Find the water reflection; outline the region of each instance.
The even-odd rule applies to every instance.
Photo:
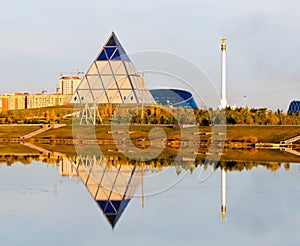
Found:
[[[149,171],[150,167],[139,163],[128,165],[121,165],[116,159],[112,159],[112,162],[108,162],[106,158],[102,156],[79,156],[74,163],[77,173],[82,181],[85,185],[93,198],[101,209],[112,227],[113,229],[127,206],[137,190],[142,181],[145,174]]]
[[[226,220],[226,172],[224,168],[222,168],[221,171],[221,191],[222,189],[221,194],[221,220]]]
[[[30,164],[33,160],[47,163],[53,166],[59,166],[59,175],[69,177],[78,176],[102,212],[112,228],[116,226],[133,197],[140,197],[142,201],[142,208],[144,203],[144,197],[168,190],[163,187],[161,180],[166,177],[167,187],[173,187],[189,173],[200,172],[196,175],[206,175],[206,179],[202,179],[202,183],[213,174],[219,176],[220,187],[219,192],[220,196],[221,218],[222,220],[226,219],[226,180],[229,172],[251,170],[254,168],[263,167],[273,172],[278,171],[283,168],[289,170],[291,164],[282,162],[228,161],[204,161],[201,159],[191,160],[187,158],[178,159],[175,163],[173,158],[168,157],[145,161],[133,161],[122,156],[118,155],[102,156],[104,155],[89,155],[69,156],[56,152],[42,152],[45,154],[20,155],[0,155],[0,163],[5,163],[9,166],[17,162],[26,165]],[[169,179],[168,174],[163,177],[163,173],[170,169],[176,175]],[[156,185],[156,192],[150,191]]]

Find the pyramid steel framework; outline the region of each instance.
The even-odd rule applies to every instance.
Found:
[[[139,74],[131,61],[113,31],[107,41],[93,62],[81,81],[75,92],[70,99],[69,103],[94,105],[103,104],[138,104],[142,103],[149,104],[155,103],[154,99],[149,91],[149,89],[145,87],[140,75]]]
[[[106,161],[105,157],[93,155],[94,156],[79,156],[79,162],[75,166],[79,176],[98,205],[100,207],[112,228],[114,228],[128,204],[134,195],[142,181],[144,175],[146,175],[150,168],[149,166],[124,165],[117,163],[113,166]]]

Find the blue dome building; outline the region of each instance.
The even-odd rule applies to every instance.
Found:
[[[198,107],[191,93],[185,90],[177,89],[150,89],[150,93],[151,93],[156,103],[166,106],[184,108],[197,109]]]
[[[288,109],[288,113],[295,114],[299,112],[300,110],[300,101],[295,100],[291,102]]]

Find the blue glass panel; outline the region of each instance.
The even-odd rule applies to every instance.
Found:
[[[120,208],[119,209],[119,217],[121,215],[126,207],[130,201],[130,199],[126,200],[123,200],[123,201]]]
[[[113,226],[115,225],[121,216],[129,202],[130,202],[130,199],[126,200],[123,200],[119,207],[116,218],[115,218]]]
[[[106,54],[105,53],[103,49],[102,51],[98,57],[97,60],[107,60]]]
[[[110,224],[111,224],[113,228],[117,222],[124,211],[126,207],[130,201],[130,199],[126,200],[121,200],[123,201],[117,200],[113,200],[109,201],[103,200],[97,200],[97,202],[100,207],[104,213]]]
[[[106,213],[110,214],[113,213],[117,213],[118,209],[119,210],[121,203],[121,201],[115,200],[111,201],[99,200],[97,202],[105,214]]]
[[[116,41],[115,43],[114,35],[112,35],[112,36],[107,43],[106,46],[116,46]]]
[[[118,50],[117,50],[114,55],[113,55],[111,59],[114,60],[121,60],[120,54]]]
[[[126,61],[130,61],[130,60],[121,44],[117,38],[115,36],[115,39],[119,52],[120,55],[122,60]]]
[[[97,202],[102,210],[104,211],[107,203],[107,201],[103,201],[99,200]]]
[[[118,47],[120,54],[122,60],[125,61],[130,61],[130,60],[125,51],[122,47],[123,46],[119,47]]]
[[[110,59],[116,48],[105,48],[105,50],[107,54],[108,59]]]
[[[116,209],[114,208],[110,202],[108,202],[106,208],[104,212],[106,213],[110,213],[111,214],[112,213],[116,213]]]
[[[117,211],[118,211],[121,204],[121,201],[115,200],[111,200],[111,202],[116,210]]]

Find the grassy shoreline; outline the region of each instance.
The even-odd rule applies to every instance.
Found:
[[[280,163],[300,163],[300,157],[278,150],[263,150],[249,149],[245,150],[241,149],[224,149],[220,158],[220,162],[252,162],[261,163],[265,162]],[[98,155],[102,154],[109,159],[112,158],[117,158],[120,160],[126,160],[126,156],[122,155],[120,152],[103,150],[98,149],[93,146],[77,146],[76,149],[74,145],[59,145],[37,144],[38,146],[43,148],[53,153],[56,152],[63,154],[69,157],[74,157],[84,153],[84,155]],[[4,145],[0,144],[0,156],[5,157],[17,155],[18,156],[25,155],[43,155],[38,151],[27,147],[20,144],[6,144]],[[178,154],[177,150],[168,148],[165,152],[158,156],[158,159],[162,159],[168,160],[173,158]],[[195,162],[203,162],[207,158],[209,159],[210,157],[204,154],[199,154],[196,156],[190,156],[198,161]],[[52,156],[53,154],[49,155]]]
[[[260,161],[283,162],[291,162],[300,163],[300,158],[291,154],[283,152],[279,150],[258,150],[249,146],[254,146],[248,140],[255,137],[257,142],[272,143],[279,143],[280,141],[300,134],[300,126],[270,126],[236,125],[230,125],[226,127],[226,147],[222,153],[221,161]],[[81,126],[73,131],[72,126],[67,126],[56,129],[51,129],[26,140],[53,152],[60,152],[69,156],[78,155],[77,147],[81,153],[90,154],[99,153],[99,147],[105,156],[120,155],[114,141],[122,140],[126,133],[125,128],[119,127],[117,133],[113,135],[111,131],[111,126],[106,125],[100,126]],[[219,126],[213,127],[194,127],[183,130],[185,134],[181,135],[181,129],[175,128],[168,126],[159,126],[165,132],[165,136],[159,131],[153,134],[154,138],[161,140],[166,137],[167,146],[160,156],[163,158],[168,158],[168,156],[176,156],[181,143],[200,139],[200,146],[197,158],[201,160],[206,159],[206,154],[200,154],[208,151],[208,144],[212,136],[211,132],[224,130],[222,126],[219,130]],[[36,154],[38,152],[19,144],[13,144],[16,140],[25,141],[18,137],[40,128],[40,125],[4,126],[0,126],[0,154],[17,153],[32,153]],[[138,148],[141,141],[144,149],[147,145],[151,143],[149,139],[149,132],[157,125],[145,125],[141,126],[133,125],[129,128],[130,134],[130,139]],[[82,145],[74,146],[74,136],[76,140],[83,141]],[[195,134],[197,131],[201,135]]]
[[[256,138],[256,142],[273,143],[279,143],[280,141],[300,134],[300,125],[291,126],[277,125],[227,125],[226,128],[222,126],[206,127],[193,127],[187,130],[175,128],[169,126],[143,125],[142,126],[136,125],[129,126],[130,139],[149,138],[149,133],[153,128],[158,127],[164,131],[168,139],[176,139],[187,140],[196,139],[193,135],[197,132],[200,132],[200,140],[207,140],[211,137],[210,132],[226,131],[226,141],[246,141],[251,137]],[[51,129],[43,133],[34,136],[35,139],[47,139],[51,138],[60,139],[72,139],[78,137],[83,137],[87,139],[92,138],[111,140],[117,137],[118,131],[125,133],[126,131],[126,127],[122,126],[117,127],[117,133],[113,135],[112,130],[110,125],[101,125],[97,126],[82,126],[78,127],[74,130],[71,125],[56,129]],[[12,125],[14,126],[6,125],[0,125],[0,139],[18,138],[24,135],[39,129],[41,125]],[[156,133],[157,138],[161,137],[161,132]]]

